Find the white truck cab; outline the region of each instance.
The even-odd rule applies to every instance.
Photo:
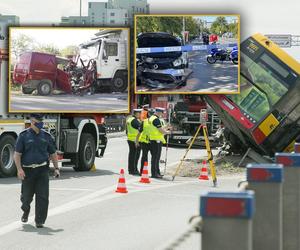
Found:
[[[115,92],[123,92],[127,90],[128,86],[128,75],[129,77],[128,68],[129,63],[128,58],[129,49],[128,45],[129,37],[129,29],[111,29],[107,30],[103,30],[99,32],[88,42],[80,45],[79,59],[77,63],[80,66],[82,60],[85,66],[88,65],[89,61],[93,59],[96,63],[97,71],[97,80],[95,88],[99,90],[106,87],[110,87],[111,90]]]

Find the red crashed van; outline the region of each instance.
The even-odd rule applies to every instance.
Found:
[[[25,94],[30,94],[34,91],[37,90],[38,95],[46,96],[51,94],[52,90],[57,89],[61,90],[67,93],[72,93],[72,88],[70,82],[69,74],[66,72],[58,68],[58,64],[67,64],[68,60],[66,59],[57,57],[57,56],[45,53],[35,52],[26,52],[21,55],[19,59],[14,68],[13,79],[14,84],[21,84],[22,88],[22,92]]]

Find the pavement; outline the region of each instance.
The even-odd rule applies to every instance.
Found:
[[[87,95],[81,96],[75,95],[63,94],[47,96],[27,95],[15,92],[12,92],[10,99],[10,111],[13,112],[35,111],[52,112],[56,111],[63,112],[88,112],[86,111],[94,112],[121,113],[128,112],[128,93],[99,93],[92,95]]]
[[[194,72],[188,77],[186,86],[175,88],[177,89],[167,89],[161,90],[150,89],[146,86],[138,86],[136,90],[143,92],[153,91],[154,92],[161,92],[165,91],[172,92],[185,92],[210,93],[232,93],[230,92],[237,93],[238,91],[238,66],[229,61],[222,62],[218,61],[214,64],[209,64],[206,59],[207,55],[208,55],[207,51],[194,51],[188,53],[190,61],[189,62],[189,68]],[[228,43],[228,41],[224,41],[221,43]]]
[[[103,158],[96,160],[96,172],[75,172],[69,168],[62,168],[60,179],[50,178],[50,203],[48,219],[43,229],[36,229],[33,224],[34,216],[34,201],[28,224],[22,224],[20,220],[21,214],[19,197],[20,191],[20,182],[15,178],[0,179],[0,195],[1,199],[0,214],[0,250],[37,250],[70,249],[74,250],[89,249],[115,249],[142,250],[164,249],[189,227],[188,222],[190,217],[199,213],[199,195],[210,190],[224,191],[237,189],[237,183],[243,178],[242,174],[229,176],[218,176],[218,187],[212,187],[212,181],[200,181],[196,178],[177,177],[173,183],[170,176],[165,176],[163,180],[151,179],[151,184],[145,184],[139,183],[139,177],[125,175],[127,184],[128,194],[119,194],[114,192],[116,188],[120,169],[125,168],[126,174],[128,148],[125,136],[115,138],[109,138],[107,150]],[[175,167],[184,154],[186,149],[182,148],[169,148],[168,155],[168,168]],[[195,233],[183,243],[178,249],[200,249],[200,235]],[[196,158],[206,155],[206,150],[192,149],[186,158]],[[162,160],[166,149],[163,148]]]

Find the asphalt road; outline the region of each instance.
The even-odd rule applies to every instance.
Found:
[[[50,250],[59,249],[69,250],[93,249],[142,250],[164,249],[185,230],[188,228],[188,218],[199,213],[199,195],[209,190],[223,191],[228,190],[235,190],[242,176],[218,177],[219,184],[217,188],[212,187],[211,181],[200,181],[194,178],[177,177],[174,182],[170,181],[171,176],[167,176],[162,180],[152,180],[151,184],[142,184],[138,182],[139,178],[126,175],[128,194],[119,194],[114,192],[117,182],[120,168],[126,168],[128,147],[124,137],[110,139],[104,158],[96,160],[97,172],[79,173],[67,168],[62,169],[62,175],[60,179],[51,178],[50,185],[50,205],[48,219],[44,229],[36,229],[33,225],[34,203],[28,224],[22,224],[20,220],[21,214],[19,197],[20,189],[20,182],[14,178],[0,179],[0,195],[1,199],[0,214],[0,250]],[[185,152],[184,148],[170,148],[168,166],[176,165]],[[200,234],[195,234],[185,242],[177,249],[200,249]],[[206,151],[193,149],[188,153],[188,158],[194,158],[201,157]]]
[[[188,92],[207,93],[211,93],[238,92],[238,66],[229,61],[223,62],[218,61],[214,64],[209,64],[206,59],[207,55],[208,55],[207,51],[194,51],[189,53],[189,68],[194,72],[188,77],[186,86],[175,88],[177,89],[159,89],[161,90],[150,89],[146,86],[138,86],[138,91],[152,92],[162,92],[166,91],[171,92]],[[224,43],[228,43],[225,40]]]
[[[112,113],[117,112],[119,113],[124,112],[128,112],[128,93],[105,93],[90,95],[79,96],[77,95],[71,95],[63,94],[47,96],[28,95],[13,93],[12,92],[10,100],[10,112],[35,111],[52,112],[56,111],[67,112],[85,112],[89,111],[102,112],[108,112]]]

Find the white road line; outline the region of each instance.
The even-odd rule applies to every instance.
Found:
[[[113,199],[127,196],[135,193],[158,189],[165,188],[182,185],[190,183],[197,182],[197,180],[193,181],[189,180],[190,181],[178,182],[161,182],[166,184],[165,185],[155,186],[148,186],[145,184],[145,189],[132,189],[135,188],[129,185],[137,181],[137,179],[135,178],[127,181],[127,185],[129,193],[125,195],[116,193],[113,191],[116,189],[116,185],[110,186],[97,191],[82,197],[75,200],[54,208],[49,209],[48,216],[49,217],[61,214],[81,208],[87,206],[109,200]],[[7,225],[0,227],[0,236],[4,235],[17,229],[22,227],[22,223],[18,220]],[[28,220],[29,223],[33,223],[34,220],[34,216],[30,216]],[[98,197],[102,195],[104,197]],[[157,181],[153,181],[154,183]]]

